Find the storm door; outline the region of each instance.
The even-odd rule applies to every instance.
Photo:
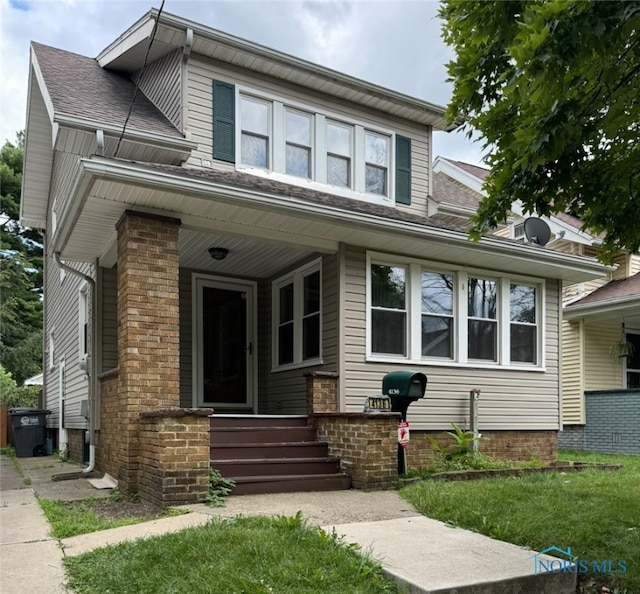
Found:
[[[254,408],[255,374],[254,298],[255,284],[235,281],[231,283],[204,277],[195,278],[196,299],[194,371],[196,405],[222,410],[251,412]]]

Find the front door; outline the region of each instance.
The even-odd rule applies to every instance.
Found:
[[[255,406],[254,397],[255,370],[254,301],[255,287],[253,283],[238,281],[230,282],[209,277],[198,277],[195,282],[196,296],[196,313],[195,326],[196,336],[194,357],[195,367],[195,395],[196,406],[212,407],[218,410],[253,412]]]

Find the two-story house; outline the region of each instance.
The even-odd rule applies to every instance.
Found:
[[[560,426],[559,361],[562,283],[586,282],[606,272],[593,260],[491,236],[473,244],[462,225],[430,217],[429,207],[435,193],[431,147],[433,132],[446,129],[444,108],[357,79],[172,15],[151,10],[94,59],[33,43],[31,53],[22,210],[22,223],[45,231],[45,406],[53,412],[48,420],[58,448],[79,459],[87,443],[89,465],[116,476],[126,490],[186,492],[208,467],[209,430],[197,414],[222,413],[221,421],[294,417],[306,425],[308,413],[322,413],[325,424],[342,418],[337,434],[322,433],[337,454],[350,461],[340,467],[356,474],[364,466],[354,449],[379,461],[395,450],[395,417],[367,441],[349,423],[373,423],[362,411],[365,397],[381,394],[381,380],[389,370],[423,371],[428,377],[427,396],[408,410],[413,431],[440,431],[468,419],[469,390],[481,389],[480,426],[488,450],[507,456],[553,458]],[[414,438],[409,447],[410,465],[424,460],[426,441]]]
[[[562,431],[560,435],[560,447],[613,452],[640,453],[640,442],[635,428],[640,419],[640,255],[623,252],[617,256],[608,276],[577,283],[565,283],[562,290],[563,315],[561,352],[562,404]],[[438,157],[434,164],[434,185],[440,189],[430,201],[430,214],[434,219],[466,225],[483,195],[482,185],[488,173],[488,169]],[[582,220],[567,214],[560,213],[543,219],[548,223],[551,234],[547,248],[561,252],[596,258],[599,252],[602,239],[583,230]],[[524,229],[525,216],[518,204],[514,204],[511,220],[494,233],[520,241],[526,241]],[[463,191],[446,191],[457,184],[463,187]]]

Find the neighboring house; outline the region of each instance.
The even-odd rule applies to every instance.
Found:
[[[563,431],[560,437],[560,446],[596,450],[640,453],[640,441],[634,428],[640,421],[640,393],[636,391],[640,388],[640,255],[624,253],[615,258],[615,267],[606,277],[578,283],[565,283],[562,294],[563,306],[562,369],[562,413]],[[438,157],[434,165],[434,188],[447,188],[431,201],[431,217],[460,224],[476,207],[483,194],[482,183],[488,173],[487,169]],[[553,250],[597,258],[601,239],[581,230],[582,222],[574,216],[562,214],[544,218],[551,230],[551,240],[546,246]],[[524,214],[515,203],[512,219],[495,234],[524,241]],[[451,190],[457,184],[464,187],[462,194]]]
[[[591,259],[494,237],[471,243],[463,226],[429,217],[432,196],[439,197],[431,166],[431,133],[446,128],[444,109],[165,13],[150,11],[94,59],[34,43],[31,52],[21,223],[45,231],[45,399],[59,447],[77,458],[89,438],[98,468],[112,473],[126,488],[187,489],[192,470],[173,468],[197,440],[209,440],[189,408],[246,415],[299,415],[318,411],[313,398],[325,398],[326,423],[333,413],[347,422],[370,423],[362,414],[365,397],[380,394],[383,375],[392,370],[422,371],[429,377],[426,397],[408,410],[413,431],[440,431],[467,421],[469,390],[481,388],[480,426],[488,449],[505,456],[553,458],[560,424],[559,363],[561,287],[604,276],[606,269]],[[426,440],[414,439],[409,448],[410,464],[425,460]],[[365,455],[381,458],[379,435],[364,445]],[[206,454],[199,448],[195,465],[206,473]],[[143,62],[152,33],[156,35],[143,73]],[[344,442],[355,444],[362,434],[354,430]]]

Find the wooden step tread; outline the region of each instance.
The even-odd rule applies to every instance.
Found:
[[[252,482],[269,482],[277,480],[278,481],[292,481],[304,479],[342,478],[351,478],[347,474],[341,472],[337,473],[317,474],[313,475],[303,474],[281,475],[259,475],[230,477],[226,477],[238,484]]]
[[[254,442],[228,443],[216,444],[212,449],[223,448],[241,448],[262,447],[266,448],[271,447],[306,447],[312,445],[318,445],[323,446],[328,445],[329,442],[312,440],[313,441],[297,441],[275,442]]]
[[[234,459],[210,459],[210,465],[221,464],[225,465],[246,463],[257,464],[261,463],[270,464],[276,463],[280,464],[293,463],[303,463],[326,462],[335,463],[341,461],[337,457],[291,457],[274,459],[272,458],[254,458],[248,459],[244,458]]]

